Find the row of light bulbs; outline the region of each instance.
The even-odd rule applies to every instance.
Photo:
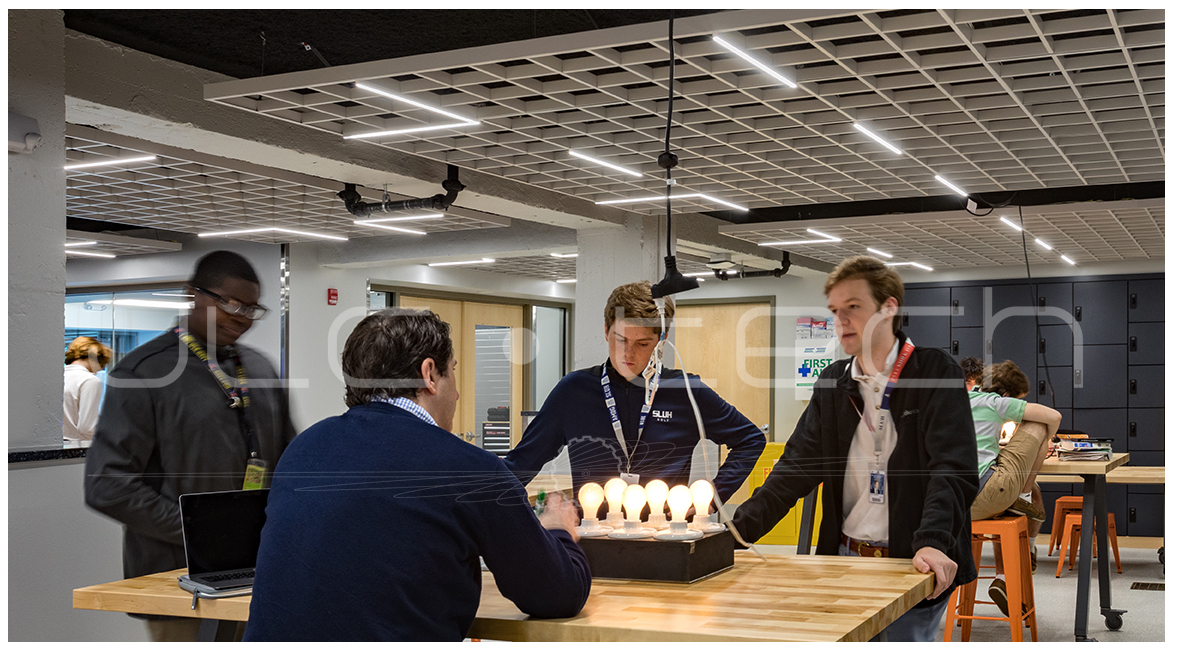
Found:
[[[724,526],[710,521],[709,512],[716,491],[708,480],[697,480],[689,486],[679,485],[669,488],[663,480],[652,480],[644,488],[637,484],[628,485],[622,478],[612,478],[602,486],[594,482],[587,483],[578,491],[578,499],[584,514],[577,532],[584,537],[607,537],[617,539],[655,539],[667,541],[680,541],[700,538],[707,532],[723,531]],[[596,516],[603,501],[608,503],[607,519],[602,523]],[[650,508],[650,514],[644,525],[641,519],[641,511],[647,504]],[[688,510],[694,503],[695,515],[691,524],[686,521]],[[664,506],[669,507],[671,514],[669,522],[664,511]]]

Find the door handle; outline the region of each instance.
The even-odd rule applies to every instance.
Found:
[[[1132,293],[1130,297],[1129,309],[1138,309],[1138,298],[1136,293]]]
[[[1083,382],[1082,379],[1082,370],[1077,368],[1074,372],[1074,382],[1075,386],[1081,386]]]
[[[1046,395],[1046,385],[1044,380],[1039,380],[1039,384],[1038,393],[1040,395]]]
[[[475,433],[471,431],[465,431],[464,434],[464,439],[468,442],[472,443],[476,437]]]
[[[1129,339],[1129,352],[1137,352],[1137,336],[1131,336]]]
[[[1042,311],[1046,308],[1046,297],[1038,297],[1038,309]]]
[[[952,310],[951,312],[952,316],[961,316],[959,309],[959,300],[952,300]]]
[[[1138,394],[1137,380],[1132,378],[1129,382],[1129,394],[1134,395]]]
[[[1075,321],[1082,321],[1082,306],[1075,306]]]
[[[1133,437],[1137,437],[1137,422],[1130,422],[1129,427],[1129,436],[1135,438]]]
[[[768,436],[770,432],[770,428],[768,423],[763,425],[759,428],[759,429],[762,433]]]
[[[987,340],[985,345],[986,349],[986,353],[991,354],[993,351],[993,342],[991,339]]]
[[[1044,355],[1046,347],[1046,342],[1044,338],[1039,339],[1039,353]]]
[[[952,355],[959,355],[959,340],[952,340]]]

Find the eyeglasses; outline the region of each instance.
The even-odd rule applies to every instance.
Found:
[[[234,299],[227,298],[203,288],[197,287],[192,288],[201,293],[214,299],[217,307],[228,314],[242,317],[253,320],[258,320],[264,317],[268,311],[267,307],[259,305],[247,306],[240,302]]]

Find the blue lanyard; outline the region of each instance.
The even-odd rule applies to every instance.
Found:
[[[626,473],[631,472],[631,462],[633,451],[627,450],[621,421],[617,411],[615,400],[611,393],[607,362],[603,367],[603,373],[601,381],[607,408],[610,416],[611,423],[626,460]],[[652,399],[643,402],[638,427],[638,433],[634,448],[634,451],[640,443],[642,432],[652,405]],[[658,380],[656,379],[654,392],[658,389]]]

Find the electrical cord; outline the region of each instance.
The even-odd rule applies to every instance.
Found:
[[[668,83],[668,112],[665,131],[664,152],[659,158],[659,164],[666,169],[666,205],[667,227],[666,240],[667,256],[672,256],[672,213],[670,196],[672,191],[672,181],[671,170],[677,163],[677,159],[670,150],[670,142],[673,114],[673,90],[675,62],[673,33],[674,29],[674,10],[671,10],[668,23],[668,42],[669,60]]]

